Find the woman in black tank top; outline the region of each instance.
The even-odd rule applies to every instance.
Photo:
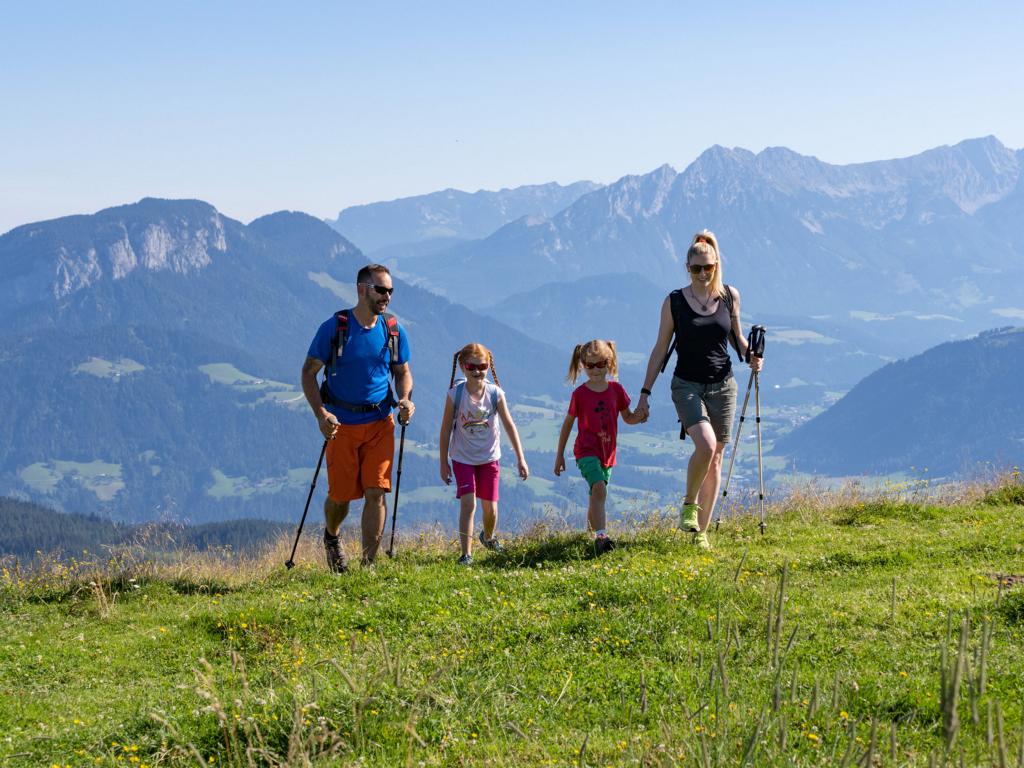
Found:
[[[677,361],[672,382],[672,399],[686,433],[693,440],[695,448],[688,464],[686,493],[680,515],[680,528],[695,533],[695,543],[705,549],[711,548],[706,533],[719,491],[724,450],[731,437],[737,390],[728,349],[730,341],[741,358],[746,356],[747,346],[740,322],[740,298],[738,290],[723,283],[721,259],[715,235],[706,230],[695,235],[687,254],[688,286],[672,292],[663,302],[658,337],[649,360],[646,378],[636,410],[649,413],[648,396],[667,356],[673,335],[676,339]],[[752,371],[760,371],[763,360],[752,356],[750,363]]]

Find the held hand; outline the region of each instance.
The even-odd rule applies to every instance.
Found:
[[[564,456],[560,455],[556,458],[554,469],[554,475],[559,476],[564,471],[566,467],[565,460]]]
[[[321,432],[325,439],[330,440],[335,437],[339,424],[336,418],[333,414],[328,413],[318,419],[318,425]]]
[[[632,413],[632,417],[636,420],[637,423],[645,423],[649,416],[649,408],[646,397],[642,395]]]
[[[442,481],[447,485],[451,485],[451,477],[452,471],[450,466],[447,461],[440,464],[440,476]]]
[[[750,363],[749,362],[750,367],[753,372],[758,373],[762,370],[764,362],[763,358],[754,356],[751,356]]]
[[[528,479],[529,475],[529,469],[527,464],[524,458],[518,459],[518,469],[519,475],[522,480]]]
[[[415,411],[415,407],[411,400],[407,399],[399,400],[398,407],[398,420],[400,424],[407,425],[410,421]]]

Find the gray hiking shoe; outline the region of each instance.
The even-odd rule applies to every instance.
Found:
[[[324,539],[324,546],[328,568],[335,573],[345,573],[348,569],[348,563],[347,558],[341,546],[339,537],[329,537],[325,532]]]
[[[472,555],[467,554],[461,556],[458,561],[458,565],[463,566],[468,566],[472,565],[473,561]]]
[[[485,538],[483,529],[479,534],[479,540],[484,547],[495,552],[502,552],[504,549],[499,539],[495,536],[489,539]]]
[[[699,532],[698,513],[700,509],[699,505],[695,503],[686,504],[684,503],[680,511],[680,529],[685,532],[691,532],[695,533]]]

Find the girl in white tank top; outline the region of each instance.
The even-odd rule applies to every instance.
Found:
[[[494,551],[501,551],[502,547],[496,535],[498,488],[500,480],[500,426],[503,425],[516,454],[520,479],[526,480],[529,473],[518,434],[494,368],[492,354],[483,345],[474,343],[467,345],[453,356],[452,376],[445,403],[439,442],[440,475],[445,484],[450,484],[454,473],[457,484],[457,498],[460,504],[459,527],[461,551],[460,564],[469,565],[472,561],[473,520],[478,495],[483,505],[483,529],[480,533],[481,544]],[[455,372],[460,366],[466,378],[455,386]],[[494,383],[486,381],[487,370],[492,372]]]

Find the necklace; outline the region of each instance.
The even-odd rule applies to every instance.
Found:
[[[704,301],[701,301],[697,296],[694,290],[693,286],[690,287],[691,292],[691,296],[700,304],[702,311],[707,312],[708,310],[708,306],[712,301],[712,296],[709,289],[706,297]]]

